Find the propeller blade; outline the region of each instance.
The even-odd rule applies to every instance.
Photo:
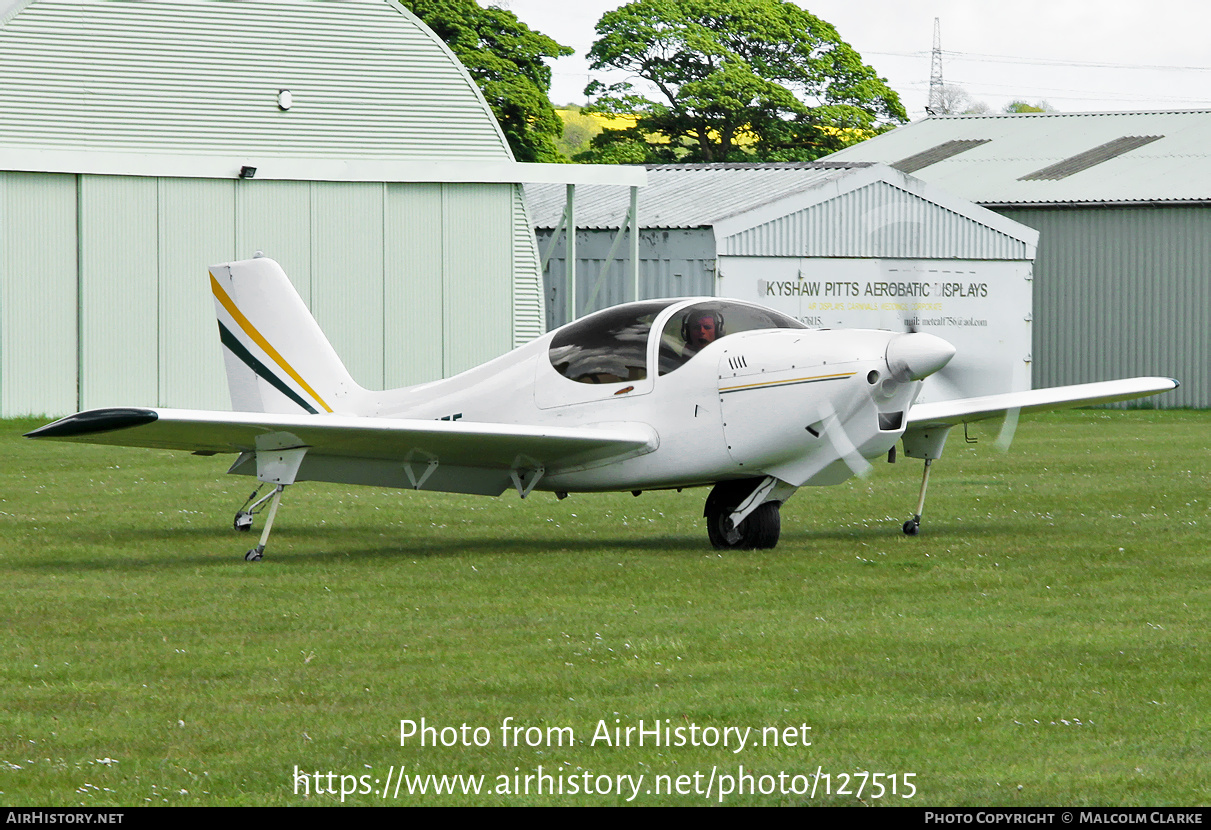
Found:
[[[841,421],[833,408],[829,406],[822,419],[824,435],[836,453],[838,458],[843,461],[856,476],[864,478],[870,474],[872,466],[858,451],[856,447],[845,431]]]
[[[997,447],[1003,451],[1008,451],[1012,443],[1016,430],[1021,412],[1020,408],[1015,408],[1007,411],[1002,423],[1002,425],[995,442]]]

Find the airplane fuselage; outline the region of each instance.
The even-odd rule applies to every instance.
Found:
[[[891,332],[794,328],[760,329],[727,334],[662,374],[661,349],[671,350],[665,330],[671,318],[693,305],[716,301],[668,301],[651,322],[643,355],[644,371],[630,370],[637,377],[600,376],[601,383],[572,380],[556,366],[560,329],[493,361],[449,379],[379,394],[371,414],[381,417],[574,427],[644,424],[653,432],[653,448],[625,459],[548,471],[536,489],[571,492],[688,487],[734,478],[776,476],[795,485],[838,483],[869,459],[886,454],[904,432],[905,416],[921,384],[896,379],[887,363],[887,346],[898,335]]]

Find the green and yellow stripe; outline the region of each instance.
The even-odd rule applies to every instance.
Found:
[[[244,333],[256,343],[273,362],[313,398],[326,412],[333,412],[332,408],[321,397],[265,338],[239,309],[214,276],[210,274],[212,292],[221,305],[226,309]],[[243,349],[232,349],[256,373],[265,377],[257,368],[266,369],[263,365]],[[274,378],[266,377],[273,384]],[[226,330],[220,324],[221,332]],[[231,347],[224,337],[225,344]],[[283,388],[275,383],[278,388]]]

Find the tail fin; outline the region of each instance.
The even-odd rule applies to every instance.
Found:
[[[235,410],[286,414],[309,413],[354,413],[364,391],[355,383],[279,264],[266,256],[212,267],[210,273],[232,404]]]

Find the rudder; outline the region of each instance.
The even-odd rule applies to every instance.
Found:
[[[223,349],[232,406],[237,411],[295,414],[302,412],[354,414],[365,390],[355,383],[280,265],[270,258],[261,256],[251,259],[211,267],[210,280]]]

